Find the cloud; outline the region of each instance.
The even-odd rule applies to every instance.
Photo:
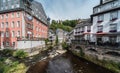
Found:
[[[59,19],[63,20],[67,19],[71,19],[84,18],[89,18],[92,13],[92,8],[99,3],[99,0],[36,0],[42,3],[46,13],[51,19],[59,20]]]

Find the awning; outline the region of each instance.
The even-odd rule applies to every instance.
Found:
[[[85,32],[82,34],[93,34],[90,32]]]
[[[114,33],[110,32],[106,33],[107,32],[103,32],[101,33],[95,33],[95,35],[100,35],[109,36],[113,36],[120,35],[120,32],[112,32]]]
[[[104,35],[108,34],[103,32],[101,33],[94,33],[97,35]]]

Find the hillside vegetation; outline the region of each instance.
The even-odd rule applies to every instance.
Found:
[[[71,20],[59,21],[52,20],[50,27],[50,29],[54,30],[54,31],[59,28],[69,32],[70,31],[75,27],[78,22],[78,20]]]

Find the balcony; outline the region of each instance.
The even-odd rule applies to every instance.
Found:
[[[118,19],[119,18],[113,18],[109,21],[113,21],[112,22]]]
[[[102,23],[103,21],[104,20],[101,20],[97,21],[97,23]]]
[[[84,33],[84,31],[81,31],[81,33]]]
[[[116,30],[110,30],[109,32],[113,33],[118,31]]]
[[[91,32],[91,30],[87,30],[87,32]]]
[[[97,33],[102,33],[104,31],[97,31]]]

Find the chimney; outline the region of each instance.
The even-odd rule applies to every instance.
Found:
[[[100,4],[103,4],[103,0],[100,0]]]

